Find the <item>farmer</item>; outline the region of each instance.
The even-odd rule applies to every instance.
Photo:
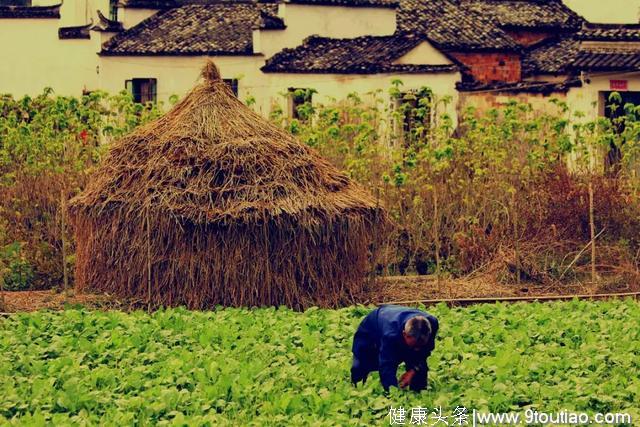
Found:
[[[408,387],[412,390],[419,391],[426,388],[428,367],[426,360],[434,349],[438,326],[438,320],[431,314],[412,308],[394,305],[382,305],[367,315],[360,324],[355,334],[352,347],[353,357],[353,362],[351,370],[351,378],[354,385],[361,381],[365,382],[369,373],[378,370],[382,385],[386,392],[392,386]],[[401,362],[405,363],[406,371],[401,377],[399,383],[396,375],[397,369]]]

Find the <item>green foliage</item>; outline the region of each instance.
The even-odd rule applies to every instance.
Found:
[[[453,107],[450,97],[439,97],[428,88],[407,89],[401,80],[395,79],[388,90],[346,94],[343,99],[322,99],[315,89],[300,89],[282,94],[285,102],[274,103],[269,117],[355,179],[380,200],[400,227],[383,249],[380,272],[394,274],[415,271],[468,273],[493,260],[498,250],[510,250],[516,242],[531,242],[537,249],[560,243],[561,248],[541,257],[544,266],[562,270],[567,253],[579,251],[590,237],[584,225],[587,208],[582,202],[591,173],[600,171],[606,152],[614,152],[615,164],[609,166],[604,177],[616,184],[597,185],[595,194],[596,228],[608,227],[601,240],[629,242],[623,262],[640,269],[640,258],[634,256],[640,249],[640,108],[632,105],[617,105],[615,118],[588,119],[583,113],[572,111],[563,100],[553,98],[542,108],[515,101],[485,111],[471,107],[459,112],[456,123],[449,114]],[[67,239],[70,255],[74,249],[71,233],[61,230],[61,201],[77,194],[105,152],[109,143],[161,114],[163,105],[137,105],[126,91],[113,96],[99,91],[79,98],[55,96],[49,88],[38,97],[16,100],[6,95],[0,97],[0,246],[16,241],[25,242],[24,252],[36,273],[38,288],[60,283],[62,274],[62,235]],[[296,100],[296,118],[289,117],[285,105]],[[256,105],[255,98],[246,93],[246,105]],[[611,100],[621,104],[621,94],[612,93]]]
[[[421,394],[394,389],[386,398],[375,372],[363,387],[354,388],[349,381],[352,336],[367,307],[326,310],[311,309],[302,314],[286,309],[221,309],[214,312],[191,312],[180,309],[143,313],[67,311],[15,314],[0,324],[0,425],[78,425],[97,424],[120,425],[265,425],[387,425],[390,406],[442,408],[449,413],[458,405],[483,411],[524,411],[527,407],[545,411],[629,412],[637,420],[640,395],[640,330],[640,306],[633,300],[622,301],[479,305],[453,309],[440,305],[428,309],[439,318],[441,326],[435,350],[429,360],[429,388]]]
[[[129,132],[136,127],[160,115],[162,105],[143,105],[134,103],[130,94],[124,92],[111,96],[102,91],[93,92],[80,98],[55,95],[48,87],[38,96],[15,99],[9,95],[0,95],[0,247],[16,241],[23,242],[22,259],[12,263],[12,277],[21,278],[19,288],[37,278],[36,287],[48,287],[60,283],[62,278],[62,238],[67,239],[69,251],[73,250],[72,237],[68,226],[62,231],[62,201],[75,195],[85,184],[88,175],[106,151],[109,142]]]
[[[590,174],[601,169],[606,153],[616,146],[620,151],[620,162],[609,171],[619,184],[616,200],[601,201],[611,195],[598,192],[596,199],[599,224],[617,224],[611,230],[621,230],[624,222],[631,223],[640,213],[640,182],[638,173],[640,146],[640,122],[636,107],[624,106],[625,115],[614,119],[587,120],[582,114],[571,111],[566,102],[554,98],[545,106],[534,109],[531,104],[511,101],[502,106],[481,111],[472,106],[460,112],[456,124],[449,115],[452,100],[448,97],[438,98],[427,86],[408,91],[401,80],[395,79],[386,93],[380,90],[364,94],[350,93],[342,100],[313,98],[297,109],[305,112],[304,119],[291,119],[277,106],[270,118],[287,129],[362,184],[381,200],[400,227],[398,234],[390,244],[382,269],[394,274],[438,264],[436,270],[457,273],[471,271],[489,262],[500,246],[510,247],[517,240],[546,243],[551,239],[570,239],[581,247],[589,235],[576,233],[576,223],[565,220],[562,195],[583,194]],[[623,206],[629,214],[628,220],[614,219]],[[638,239],[633,239],[632,249],[639,250]],[[610,236],[614,239],[632,237],[626,234]],[[555,236],[549,234],[555,227],[561,229]],[[566,181],[558,182],[558,176],[568,176]],[[567,163],[571,164],[573,173],[567,173]],[[577,215],[587,215],[585,208]]]
[[[35,276],[32,266],[21,251],[21,246],[19,242],[15,242],[0,248],[0,289],[5,290],[12,291],[25,290],[30,288]]]

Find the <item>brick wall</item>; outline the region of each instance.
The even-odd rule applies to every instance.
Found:
[[[506,30],[507,34],[512,38],[519,44],[523,46],[530,46],[541,41],[551,37],[554,33],[535,31],[517,30]]]
[[[513,83],[521,80],[521,62],[519,54],[509,53],[467,53],[457,52],[450,54],[470,69],[470,73],[474,80],[485,83],[494,82],[504,82]]]

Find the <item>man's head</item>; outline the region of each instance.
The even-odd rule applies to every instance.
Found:
[[[416,351],[422,349],[427,343],[431,335],[431,326],[428,320],[423,316],[416,316],[409,319],[405,324],[403,334],[404,341],[407,346]]]

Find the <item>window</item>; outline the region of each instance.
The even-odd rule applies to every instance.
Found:
[[[622,164],[622,146],[626,143],[625,138],[629,136],[624,134],[629,113],[631,112],[627,109],[631,106],[636,106],[640,105],[640,92],[630,91],[623,91],[617,92],[608,91],[600,93],[601,114],[610,120],[615,134],[619,135],[618,139],[613,139],[609,141],[609,145],[604,162],[605,172],[610,175],[615,175],[620,171]]]
[[[134,101],[139,103],[156,102],[157,94],[157,80],[154,78],[133,78],[135,79],[127,80],[125,84],[126,88],[133,96]]]
[[[109,3],[109,19],[113,21],[118,21],[118,15],[117,0],[110,0]]]
[[[307,120],[312,113],[311,104],[312,100],[312,96],[316,91],[312,89],[296,88],[289,88],[288,91],[289,95],[288,99],[289,111],[289,117],[294,119],[303,120]]]
[[[423,88],[424,89],[401,92],[394,96],[395,122],[395,129],[399,140],[407,147],[425,138],[429,133],[431,129],[431,114],[432,94],[429,89]]]
[[[232,91],[237,98],[238,94],[238,79],[223,79],[224,83],[228,85],[228,86]]]

